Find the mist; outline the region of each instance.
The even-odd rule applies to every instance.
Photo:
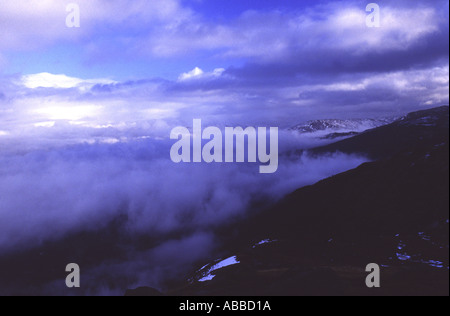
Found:
[[[190,270],[196,262],[210,258],[218,244],[215,235],[215,230],[244,218],[254,206],[263,203],[269,205],[296,189],[357,166],[368,160],[363,157],[336,154],[313,158],[305,154],[291,156],[284,155],[294,149],[305,148],[324,143],[324,141],[285,130],[280,133],[280,163],[277,173],[266,175],[259,173],[259,164],[242,163],[226,164],[176,164],[171,161],[169,153],[173,140],[155,137],[144,138],[138,137],[112,143],[100,141],[62,146],[59,139],[54,139],[51,147],[47,141],[18,151],[14,150],[0,157],[0,256],[4,257],[38,248],[51,242],[56,243],[81,232],[95,232],[109,229],[109,224],[121,218],[119,233],[128,239],[123,250],[127,257],[111,263],[97,262],[84,272],[85,278],[93,280],[88,287],[85,283],[84,291],[120,295],[128,287],[143,285],[159,287],[167,280]],[[155,240],[154,245],[139,249],[132,243],[140,238]],[[108,275],[109,287],[103,285],[101,276]],[[55,285],[47,284],[45,288],[51,292]]]

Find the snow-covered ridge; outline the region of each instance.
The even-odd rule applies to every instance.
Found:
[[[292,127],[290,130],[296,131],[300,133],[310,133],[325,132],[326,134],[331,133],[338,133],[361,132],[378,127],[389,124],[395,121],[398,117],[390,117],[392,118],[370,119],[349,119],[345,120],[335,119],[328,119],[308,121],[309,122]]]
[[[203,282],[212,280],[215,276],[214,271],[218,270],[222,268],[240,263],[240,261],[238,261],[236,256],[235,256],[228,258],[219,262],[211,267],[205,271],[204,270],[209,266],[207,265],[205,266],[198,271],[198,272],[202,272],[203,276],[203,277],[198,280],[199,282]]]

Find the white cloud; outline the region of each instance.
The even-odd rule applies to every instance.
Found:
[[[205,73],[200,68],[196,67],[191,71],[187,73],[184,73],[179,76],[179,80],[186,80],[191,79],[197,77],[197,78],[202,76]]]
[[[212,78],[219,77],[225,72],[225,68],[217,68],[212,71],[213,72],[206,73],[201,69],[197,67],[194,68],[194,69],[189,72],[181,74],[178,79],[180,81],[184,81],[193,79],[208,78]]]
[[[54,102],[47,102],[50,103],[43,106],[32,111],[33,115],[35,113],[38,117],[42,117],[46,119],[53,120],[64,120],[77,121],[83,119],[90,118],[100,115],[101,107],[97,106],[85,105],[81,105],[77,104],[73,105],[69,103],[56,102],[52,104]]]
[[[45,127],[49,128],[54,127],[56,122],[54,121],[47,121],[45,122],[39,122],[34,124],[35,127]]]
[[[111,84],[116,82],[108,79],[90,79],[86,80],[67,76],[63,74],[58,75],[47,73],[39,73],[35,74],[26,75],[22,76],[22,82],[25,87],[33,89],[36,88],[73,88],[88,89],[97,84]]]

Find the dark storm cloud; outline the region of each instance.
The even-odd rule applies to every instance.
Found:
[[[384,52],[369,51],[362,55],[355,55],[352,50],[334,50],[302,52],[290,59],[266,64],[252,63],[239,68],[231,68],[225,73],[242,80],[242,83],[270,86],[287,85],[291,82],[304,83],[313,81],[330,82],[342,75],[365,73],[369,76],[376,73],[391,72],[414,69],[423,69],[448,64],[449,47],[448,32],[441,34],[435,34],[423,40],[427,43],[419,43],[407,50],[396,50]],[[304,80],[298,80],[299,76]]]

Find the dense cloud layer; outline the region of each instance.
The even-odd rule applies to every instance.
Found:
[[[114,144],[100,143],[58,147],[22,152],[12,152],[0,158],[0,255],[5,256],[19,251],[30,250],[50,241],[57,241],[80,232],[94,232],[108,229],[109,224],[124,216],[126,220],[121,222],[121,231],[132,238],[143,236],[157,240],[155,247],[136,251],[133,244],[128,244],[127,257],[121,260],[108,263],[99,262],[84,269],[84,293],[99,294],[122,294],[124,288],[142,285],[160,286],[169,278],[179,276],[193,268],[192,264],[209,258],[217,246],[214,230],[224,225],[245,217],[252,206],[263,201],[268,205],[297,188],[312,183],[329,176],[355,167],[364,162],[366,158],[348,156],[341,154],[313,159],[305,155],[292,158],[282,157],[278,171],[272,175],[261,175],[257,164],[174,164],[168,156],[171,143],[167,140],[137,139]],[[287,132],[282,134],[281,143],[282,154],[293,149],[312,146],[316,141]],[[45,288],[52,294],[64,290],[60,282]],[[82,262],[87,258],[75,257],[75,261]],[[106,279],[109,286],[103,285]]]
[[[265,199],[272,201],[303,185],[312,183],[325,177],[356,166],[363,162],[363,158],[340,155],[315,159],[304,156],[293,160],[281,159],[279,171],[274,175],[259,175],[257,164],[175,164],[169,159],[170,144],[169,140],[132,140],[127,143],[82,145],[14,154],[0,158],[0,190],[2,197],[0,201],[1,231],[0,247],[4,252],[19,245],[34,246],[47,239],[56,239],[75,230],[85,230],[99,229],[121,214],[127,214],[130,231],[152,235],[172,232],[182,229],[203,229],[223,224],[235,217],[245,216],[245,212],[252,202]],[[301,140],[282,141],[281,149],[287,150],[310,144]]]

